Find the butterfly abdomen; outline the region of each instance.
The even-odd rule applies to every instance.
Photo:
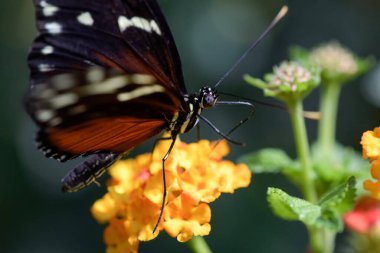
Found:
[[[82,163],[77,166],[68,173],[62,180],[62,191],[67,192],[74,192],[84,188],[93,182],[105,172],[107,168],[120,158],[120,155],[110,152],[102,153],[96,154],[92,156]]]

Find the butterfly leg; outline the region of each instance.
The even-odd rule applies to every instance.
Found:
[[[155,149],[157,145],[160,141],[171,140],[172,140],[172,137],[160,137],[162,138],[157,138],[154,142],[151,152],[153,158],[153,154]]]
[[[151,154],[150,163],[152,163],[153,159],[153,157],[154,151],[157,145],[160,141],[171,140],[172,140],[172,137],[162,137],[155,139],[155,140],[151,150]]]
[[[243,146],[244,146],[244,143],[239,142],[234,140],[230,138],[225,134],[218,129],[214,124],[204,117],[200,115],[198,115],[199,119],[200,119],[206,123],[208,125],[218,134],[228,141],[236,145]]]
[[[200,124],[198,124],[196,125],[197,135],[197,140],[200,141],[201,137],[201,133]]]
[[[256,111],[256,108],[252,103],[244,101],[218,101],[217,104],[236,105],[243,105],[251,107],[251,110],[248,116],[239,121],[239,123],[232,128],[232,129],[228,131],[226,135],[228,136],[231,134],[238,128],[253,117]],[[214,144],[213,149],[214,149],[217,147],[221,140],[219,140]]]
[[[174,146],[175,142],[177,138],[178,133],[172,132],[171,137],[172,141],[168,150],[164,157],[162,159],[162,167],[163,185],[163,197],[159,216],[156,224],[153,230],[153,234],[155,232],[162,218],[166,200],[167,192],[166,179],[165,166],[165,162],[169,156]]]
[[[226,135],[228,136],[238,128],[249,120],[253,117],[256,111],[256,108],[252,103],[244,101],[218,101],[217,104],[234,105],[242,105],[251,107],[251,110],[248,116],[245,118],[239,121],[240,122],[236,125],[230,130],[228,132]]]

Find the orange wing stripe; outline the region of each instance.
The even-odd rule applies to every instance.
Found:
[[[63,151],[75,154],[80,154],[99,151],[112,151],[116,153],[123,153],[130,150],[164,130],[166,122],[162,120],[152,119],[125,118],[104,118],[89,120],[71,127],[65,128],[53,128],[46,134],[51,144]]]

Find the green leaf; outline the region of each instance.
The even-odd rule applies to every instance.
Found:
[[[259,151],[247,154],[239,158],[239,162],[246,163],[253,173],[275,173],[279,172],[284,168],[289,166],[293,162],[284,151],[279,149],[271,148],[266,148],[268,149],[263,149]]]
[[[302,188],[304,181],[302,175],[303,171],[302,170],[301,165],[298,160],[294,161],[283,169],[282,173],[288,178],[288,180],[301,189],[303,189]]]
[[[325,197],[321,205],[316,205],[302,199],[288,195],[288,194],[281,190],[276,188],[268,188],[267,194],[267,198],[273,212],[280,218],[290,221],[302,221],[306,226],[321,229],[326,229],[334,231],[342,231],[344,227],[343,225],[341,209],[343,201],[346,197],[341,198],[341,202],[337,196],[345,195],[349,199],[353,199],[352,197],[351,190],[343,191],[345,190],[336,190],[341,194],[332,194]],[[344,188],[342,184],[342,188],[351,189],[354,184],[354,179],[349,179]],[[346,194],[342,194],[342,192],[346,192]]]
[[[327,209],[329,210],[322,210],[322,214],[321,215],[316,221],[314,225],[315,227],[320,228],[327,229],[335,231],[339,231],[339,232],[343,231],[344,225],[343,227],[343,222],[341,217],[338,213],[333,210]]]
[[[332,151],[333,155],[329,157],[326,157],[323,151],[318,144],[313,144],[312,149],[312,154],[313,164],[314,170],[318,179],[319,184],[321,192],[324,192],[341,183],[345,181],[348,177],[354,176],[360,184],[364,180],[370,178],[370,164],[362,159],[361,154],[357,152],[350,147],[345,147],[337,143],[336,143]]]
[[[270,205],[274,213],[278,216],[286,220],[297,220],[302,222],[308,225],[314,225],[317,220],[321,214],[321,209],[320,207],[300,198],[290,196],[282,190],[275,188],[268,188],[267,194],[267,198]]]
[[[346,182],[336,187],[322,197],[319,203],[323,210],[333,210],[341,215],[352,209],[355,202],[356,194],[356,181],[355,177],[350,177]]]
[[[319,228],[328,229],[338,231],[343,231],[344,225],[343,227],[342,215],[348,211],[351,210],[355,202],[356,192],[356,181],[355,177],[350,177],[346,182],[336,187],[322,197],[318,205],[321,207],[321,214],[316,221],[314,225]]]
[[[244,80],[248,83],[257,88],[262,89],[266,89],[268,85],[263,81],[261,79],[255,78],[247,74],[244,75]]]

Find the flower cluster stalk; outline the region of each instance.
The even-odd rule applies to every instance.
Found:
[[[312,203],[317,204],[318,198],[314,181],[313,171],[311,159],[310,154],[310,150],[308,138],[306,129],[305,122],[303,115],[303,106],[301,100],[294,100],[296,101],[289,102],[288,105],[289,110],[293,129],[294,133],[295,143],[298,157],[301,165],[302,171],[302,189],[305,199]],[[319,230],[314,227],[309,226],[308,229],[310,240],[311,248],[313,253],[329,253],[333,251],[329,250],[334,247],[330,245],[333,240],[323,237],[326,235],[323,231]]]
[[[307,200],[312,203],[316,203],[318,199],[314,183],[313,176],[312,162],[311,162],[309,145],[303,114],[303,106],[301,101],[297,100],[288,104],[291,119],[293,128],[295,141],[297,152],[301,165],[302,169],[303,185],[303,193],[306,199]]]
[[[207,243],[203,237],[199,236],[194,236],[191,240],[187,242],[188,247],[192,250],[193,253],[212,253],[212,252],[209,247]]]
[[[341,89],[341,85],[334,83],[331,83],[323,85],[321,92],[320,108],[322,113],[319,126],[318,133],[318,142],[323,153],[325,157],[329,157],[332,152],[335,142],[336,123],[338,106],[339,97]]]

